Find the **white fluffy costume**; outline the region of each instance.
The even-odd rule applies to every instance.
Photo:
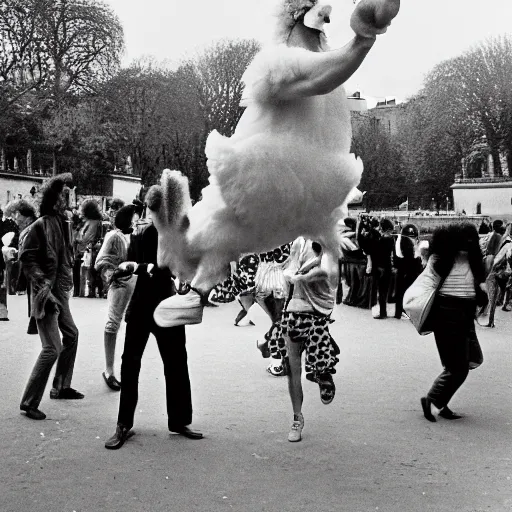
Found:
[[[361,64],[378,34],[384,32],[399,8],[399,0],[361,0],[355,9],[350,22],[357,36],[342,49],[329,51],[322,26],[329,21],[331,7],[318,0],[280,0],[275,41],[258,54],[245,72],[243,103],[246,109],[232,137],[227,138],[214,131],[207,138],[206,153],[210,175],[209,184],[202,192],[202,200],[191,206],[187,179],[177,171],[165,170],[162,176],[164,202],[154,221],[159,233],[159,265],[168,265],[174,273],[204,294],[223,279],[228,262],[239,259],[240,254],[267,251],[299,236],[320,240],[326,249],[335,253],[337,246],[335,225],[343,215],[344,205],[360,180],[363,164],[350,153],[351,133],[350,113],[343,84]],[[173,325],[172,314],[162,314],[161,307],[154,319],[161,325]],[[175,298],[160,306],[169,306],[179,298]]]

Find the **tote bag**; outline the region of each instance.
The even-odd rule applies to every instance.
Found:
[[[433,305],[436,295],[444,280],[433,270],[433,258],[430,257],[424,270],[406,291],[403,300],[403,307],[410,320],[420,335],[425,335],[431,333],[432,331],[428,324],[427,320]]]

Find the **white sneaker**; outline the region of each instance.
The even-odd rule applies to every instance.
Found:
[[[160,303],[155,310],[154,315],[155,323],[160,327],[172,327],[182,325],[188,325],[197,324],[202,322],[203,310],[204,306],[201,302],[201,296],[194,290],[190,289],[187,293],[182,295],[178,294],[171,296]]]
[[[302,414],[294,415],[294,420],[292,423],[290,431],[288,435],[288,442],[297,442],[301,441],[302,437],[302,432],[304,425],[304,418]]]

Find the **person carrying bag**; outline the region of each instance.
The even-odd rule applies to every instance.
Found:
[[[406,292],[404,298],[404,308],[418,332],[423,335],[433,332],[443,368],[442,373],[437,377],[427,395],[420,399],[425,418],[432,422],[437,421],[431,410],[437,409],[441,417],[451,420],[463,417],[448,409],[448,403],[467,377],[469,370],[476,368],[482,364],[483,356],[475,330],[475,319],[477,307],[482,307],[488,301],[485,280],[485,271],[478,240],[478,234],[475,227],[469,223],[456,223],[436,229],[433,235],[429,259],[426,268]]]

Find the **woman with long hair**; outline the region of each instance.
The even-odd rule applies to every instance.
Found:
[[[87,297],[95,297],[95,290],[98,284],[99,278],[94,268],[97,253],[99,249],[96,248],[102,234],[102,215],[98,203],[93,199],[88,199],[83,202],[81,206],[81,215],[84,220],[83,224],[75,239],[75,259],[83,260],[80,281],[79,297],[85,297],[86,280],[89,289]]]
[[[438,408],[440,417],[451,420],[462,418],[448,408],[448,404],[455,393],[466,380],[469,370],[480,364],[483,360],[475,330],[475,319],[477,304],[482,306],[486,299],[485,271],[479,243],[478,233],[474,225],[466,222],[437,228],[434,232],[430,246],[429,264],[441,278],[442,283],[439,289],[429,318],[436,342],[443,369],[426,395],[420,400],[425,418],[432,422],[436,421],[432,407]]]

